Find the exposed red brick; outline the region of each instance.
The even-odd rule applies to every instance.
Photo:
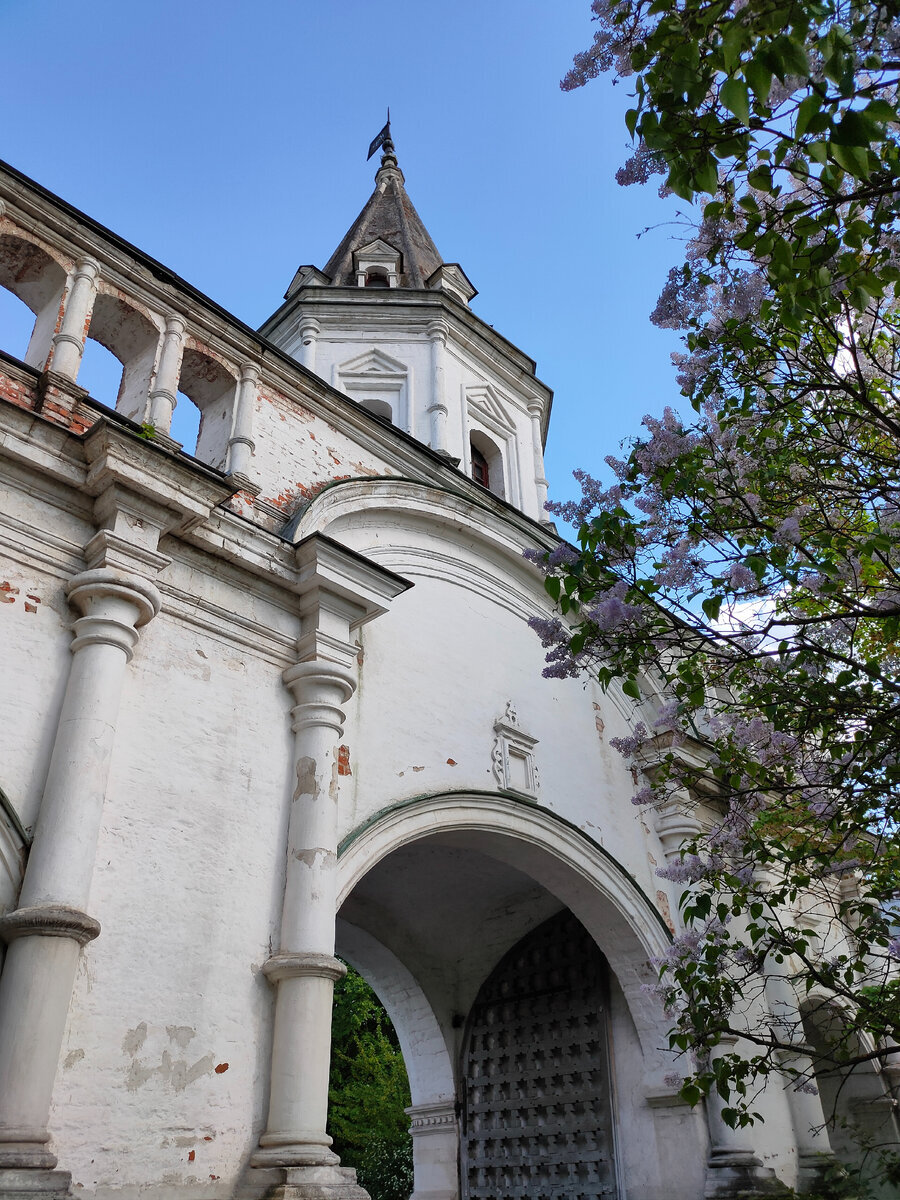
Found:
[[[337,756],[338,776],[348,776],[352,775],[350,763],[350,752],[348,746],[343,744],[338,747]]]

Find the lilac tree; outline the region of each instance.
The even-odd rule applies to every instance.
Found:
[[[631,697],[637,708],[634,734],[617,747],[646,772],[636,805],[691,807],[697,832],[667,874],[686,884],[681,907],[686,929],[660,967],[660,996],[672,1015],[671,1045],[684,1053],[687,1100],[718,1090],[732,1124],[752,1122],[754,1088],[774,1072],[807,1089],[831,1073],[880,1069],[889,1064],[900,1022],[900,941],[895,898],[900,879],[900,317],[896,292],[900,275],[900,5],[859,0],[594,0],[595,39],[562,82],[567,90],[606,72],[628,78],[636,101],[626,118],[636,151],[618,174],[620,184],[656,182],[691,204],[695,218],[683,265],[671,271],[651,319],[685,334],[676,377],[695,415],[684,421],[669,409],[609,463],[615,480],[608,486],[581,472],[582,500],[549,507],[579,528],[579,551],[565,547],[542,561],[560,619],[532,622],[548,650],[546,675],[593,675]],[[896,1147],[881,1145],[880,1172],[900,1182]],[[825,1011],[830,1015],[811,1058],[797,1052]],[[720,1052],[737,1035],[741,1051]]]

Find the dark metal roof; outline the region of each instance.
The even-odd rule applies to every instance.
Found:
[[[402,172],[394,166],[382,166],[376,176],[376,187],[366,204],[323,270],[337,287],[356,284],[353,252],[379,238],[402,253],[400,287],[423,289],[426,281],[444,262],[405,190]]]

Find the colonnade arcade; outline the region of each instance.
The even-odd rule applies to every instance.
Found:
[[[154,304],[152,297],[138,295],[133,278],[125,275],[117,263],[103,261],[93,246],[89,254],[68,243],[53,244],[29,230],[0,200],[0,287],[15,296],[26,311],[4,324],[32,327],[22,346],[13,345],[4,337],[3,351],[16,354],[30,367],[78,384],[83,361],[94,345],[102,346],[117,364],[116,410],[139,425],[151,426],[155,438],[169,439],[176,406],[197,410],[199,425],[190,417],[181,425],[190,441],[184,448],[212,467],[245,477],[253,448],[252,421],[259,372],[255,364],[230,357],[179,313]]]

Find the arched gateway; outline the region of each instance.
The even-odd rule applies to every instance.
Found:
[[[664,950],[669,936],[641,889],[591,839],[545,809],[495,794],[468,793],[424,798],[388,810],[344,841],[339,860],[339,914],[336,949],[371,982],[395,1023],[410,1076],[416,1176],[415,1200],[499,1200],[620,1197],[624,1177],[645,1196],[663,1196],[665,1171],[674,1165],[687,1183],[702,1152],[703,1131],[685,1110],[658,1103],[665,1088],[664,1034],[657,1006],[644,987],[652,977],[649,959]]]

